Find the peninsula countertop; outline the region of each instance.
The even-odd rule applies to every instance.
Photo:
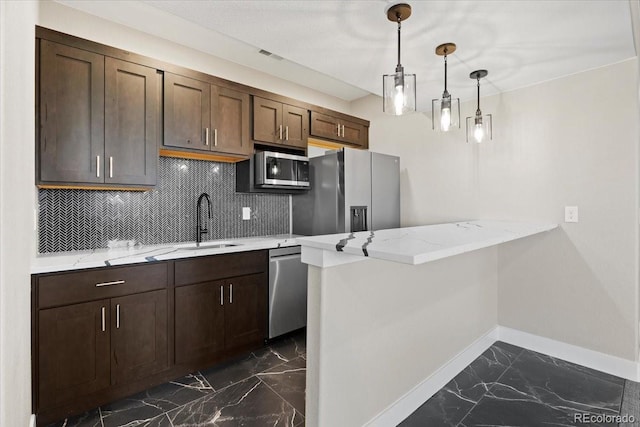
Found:
[[[31,274],[49,273],[89,268],[120,265],[213,255],[292,246],[299,245],[296,241],[297,236],[290,234],[269,236],[238,238],[203,242],[197,250],[193,248],[195,242],[169,243],[165,244],[136,246],[129,248],[107,249],[101,249],[40,254],[33,258],[31,265]],[[221,243],[228,243],[234,246],[215,247]]]
[[[304,250],[308,248],[337,253],[373,258],[415,265],[495,245],[555,229],[558,224],[548,223],[529,223],[502,221],[475,220],[462,222],[418,226],[383,230],[304,237],[297,238],[297,243],[303,246],[303,259],[309,261],[313,257],[305,257]],[[319,259],[311,264],[326,267],[335,262]],[[333,257],[336,263],[341,263],[337,258]]]

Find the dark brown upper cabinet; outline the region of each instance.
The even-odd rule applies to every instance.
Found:
[[[241,155],[249,155],[253,149],[249,135],[249,95],[236,90],[214,85],[194,79],[165,72],[164,93],[165,99],[164,118],[164,146],[192,150]]]
[[[309,125],[308,110],[298,107],[255,96],[253,98],[253,139],[256,141],[303,149],[306,149],[309,135]]]
[[[155,69],[104,56],[99,54],[41,39],[40,48],[39,79],[39,117],[40,131],[38,184],[53,185],[101,184],[150,187],[156,184],[160,87],[161,76]]]
[[[105,183],[155,186],[158,159],[159,87],[160,76],[155,69],[107,57],[105,63]]]
[[[40,114],[39,182],[104,183],[103,165],[104,159],[104,56],[90,52],[43,40],[40,46]]]
[[[351,144],[361,148],[368,148],[368,127],[362,124],[337,117],[312,111],[311,112],[311,135],[317,137],[336,141]]]

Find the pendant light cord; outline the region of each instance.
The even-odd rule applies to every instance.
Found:
[[[480,113],[480,77],[478,77],[477,80],[477,110],[476,114],[478,114],[479,111]]]
[[[397,29],[398,36],[398,40],[397,47],[398,45],[397,53],[398,59],[397,68],[401,68],[401,17],[400,12],[396,14],[398,25],[398,31]]]
[[[445,82],[444,92],[447,93],[447,58],[446,49],[445,47],[444,64],[444,84]]]

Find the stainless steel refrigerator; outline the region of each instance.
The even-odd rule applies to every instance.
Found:
[[[308,193],[292,196],[293,234],[317,235],[396,228],[400,227],[400,198],[399,157],[362,150],[343,148],[343,149],[310,159],[310,180],[312,189]]]

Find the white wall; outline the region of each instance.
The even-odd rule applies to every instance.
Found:
[[[411,265],[374,259],[322,269],[309,266],[309,287],[307,389],[306,423],[310,426],[350,427],[364,425],[380,414],[381,410],[391,406],[475,341],[494,328],[497,321],[497,251],[494,247],[418,265]]]
[[[483,112],[494,114],[494,140],[483,144],[465,144],[464,129],[447,135],[432,132],[430,118],[419,113],[405,118],[385,116],[381,113],[380,98],[372,96],[354,103],[353,114],[371,119],[370,149],[401,156],[402,225],[426,224],[472,218],[554,222],[562,224],[559,232],[535,238],[536,242],[514,242],[499,249],[499,324],[631,360],[636,360],[638,344],[638,212],[638,67],[635,59],[495,96],[481,99]],[[564,206],[579,205],[580,223],[564,224]],[[472,102],[463,104],[463,116],[472,114],[475,107]]]
[[[30,290],[29,263],[35,246],[32,237],[34,222],[34,65],[35,50],[33,41],[37,7],[33,2],[0,1],[0,8],[0,129],[0,378],[0,426],[27,427],[31,413]]]

